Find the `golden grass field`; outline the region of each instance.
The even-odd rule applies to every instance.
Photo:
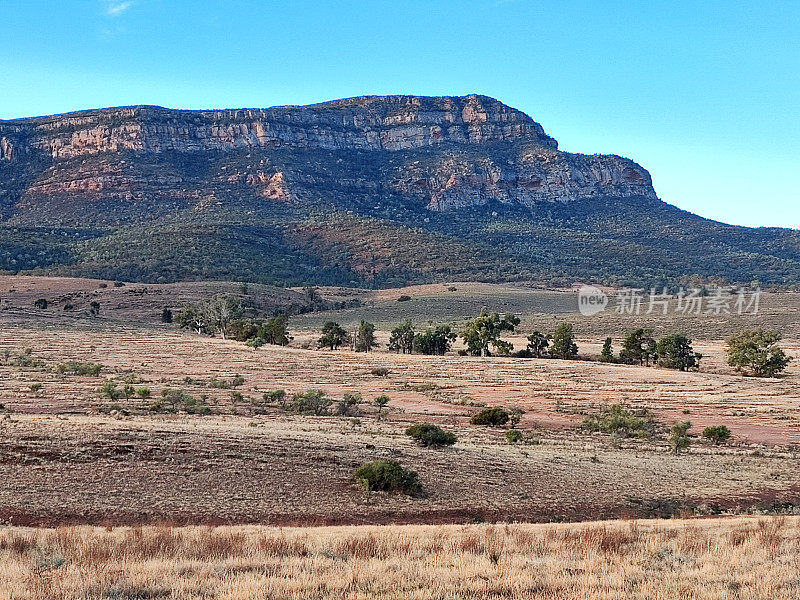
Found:
[[[119,528],[73,527],[54,529],[0,528],[0,596],[3,600],[122,599],[259,599],[284,600],[381,598],[387,600],[483,599],[684,600],[794,600],[800,596],[800,518],[775,517],[534,525],[519,524],[302,528],[236,527],[155,527]]]
[[[780,378],[743,377],[725,363],[725,336],[744,327],[772,327],[784,332],[783,348],[800,358],[800,294],[765,294],[760,315],[640,316],[607,314],[584,318],[568,311],[572,292],[479,284],[425,286],[376,292],[325,288],[327,298],[361,301],[361,306],[291,317],[291,346],[253,349],[239,342],[191,333],[159,322],[161,312],[218,292],[243,294],[239,284],[128,284],[55,278],[0,277],[0,600],[7,598],[702,598],[798,598],[799,519],[774,515],[800,513],[800,361],[795,360]],[[687,331],[704,356],[699,373],[575,360],[399,355],[385,351],[390,328],[402,319],[457,325],[483,307],[519,314],[521,330],[509,338],[519,349],[532,329],[549,331],[562,319],[574,323],[582,356],[591,360],[609,335],[617,351],[626,331],[645,324],[658,332]],[[279,388],[290,394],[316,388],[339,400],[345,393],[360,393],[365,400],[358,416],[301,416],[258,404],[263,392]],[[378,459],[394,460],[417,472],[424,492],[417,497],[376,493],[367,498],[352,476],[359,464]],[[207,401],[210,415],[152,414],[145,399],[131,398],[111,402],[97,391],[106,380],[148,387],[155,399],[169,386]],[[615,403],[652,412],[658,427],[650,439],[619,438],[582,429],[584,416]],[[320,323],[333,318],[348,326],[362,318],[375,321],[382,347],[371,353],[314,349]],[[469,419],[483,404],[522,409],[523,443],[509,444],[503,430],[470,425]],[[459,443],[447,449],[422,448],[403,435],[407,426],[426,420],[456,433]],[[302,298],[302,291],[247,286],[263,311]],[[665,434],[672,422],[692,420],[692,448],[681,456],[669,452]],[[726,424],[734,436],[718,447],[698,437],[704,425]],[[64,374],[57,367],[68,360],[103,364],[98,376]],[[391,397],[386,418],[379,420],[371,400],[384,393]],[[602,520],[692,516],[703,519],[596,523]],[[238,374],[244,382],[231,390],[212,386],[213,380],[230,381]],[[584,524],[503,524],[504,522],[596,521]],[[100,317],[87,315],[91,299],[102,302]],[[46,311],[32,308],[37,297],[49,300]]]

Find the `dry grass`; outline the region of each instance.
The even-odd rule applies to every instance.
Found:
[[[800,518],[741,519],[691,521],[609,522],[567,525],[414,526],[283,529],[257,527],[119,528],[0,529],[0,596],[3,600],[120,599],[174,598],[179,599],[385,599],[540,599],[743,600],[795,600],[800,593]]]

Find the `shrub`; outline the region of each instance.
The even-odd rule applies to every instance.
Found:
[[[285,390],[281,389],[277,389],[264,392],[262,396],[263,400],[268,403],[273,404],[279,404],[285,406],[286,394]]]
[[[652,420],[646,411],[643,417],[636,416],[616,403],[594,415],[586,416],[583,425],[591,431],[595,431],[626,436],[637,436],[642,437],[648,435],[652,427]]]
[[[99,315],[100,313],[100,303],[96,301],[92,301],[90,304],[90,315],[95,316]]]
[[[510,417],[509,413],[506,409],[499,407],[487,407],[477,413],[471,417],[470,422],[475,425],[487,425],[492,427],[501,426],[507,423]]]
[[[197,414],[206,415],[212,412],[203,399],[197,399],[183,390],[169,388],[165,388],[162,392],[162,397],[157,401],[151,405],[150,409],[154,412],[164,412],[173,413],[181,410],[191,414]]]
[[[43,383],[37,382],[36,383],[32,383],[29,387],[31,391],[35,393],[39,392],[42,388]]]
[[[731,437],[731,431],[725,425],[719,425],[715,426],[707,426],[702,432],[702,437],[712,442],[717,445],[726,441]]]
[[[413,425],[407,428],[405,433],[423,446],[449,446],[456,443],[457,437],[452,433],[443,430],[434,424],[427,423]]]
[[[522,441],[523,437],[522,432],[516,429],[512,429],[507,431],[505,435],[508,442],[513,444]]]
[[[38,309],[47,309],[48,305],[48,301],[43,298],[39,298],[41,299],[37,299],[34,303],[34,307]]]
[[[71,362],[61,363],[57,365],[57,369],[58,373],[87,376],[98,376],[104,366],[99,363],[69,361]]]
[[[335,409],[336,414],[340,416],[357,416],[361,413],[357,406],[363,402],[363,397],[359,394],[354,394],[346,393]]]
[[[151,392],[149,388],[145,387],[141,387],[136,390],[136,394],[142,399],[147,399],[151,396]]]
[[[173,314],[171,310],[169,308],[165,307],[162,312],[161,318],[161,322],[163,323],[167,323],[169,324],[173,322]]]
[[[371,370],[371,374],[377,376],[383,377],[387,376],[390,372],[388,368],[382,367],[377,367],[379,368],[374,368]]]
[[[103,397],[113,400],[120,399],[123,395],[122,391],[117,388],[117,382],[110,380],[106,380],[98,390],[99,394]]]
[[[683,450],[688,448],[691,442],[687,432],[692,426],[691,421],[686,421],[673,424],[668,441],[671,448],[675,454],[679,454]]]
[[[384,409],[388,404],[390,402],[390,398],[386,395],[381,395],[375,399],[374,403],[378,409],[376,418],[380,421],[384,415]]]
[[[292,411],[300,414],[304,414],[320,416],[329,414],[327,413],[332,401],[322,390],[309,390],[305,392],[294,394],[289,407]]]
[[[355,471],[354,478],[363,485],[367,492],[378,491],[383,491],[391,493],[402,493],[410,495],[416,495],[420,490],[417,473],[403,468],[396,462],[379,460],[364,464]]]
[[[399,302],[404,302],[409,301],[412,299],[411,296],[407,295],[402,295],[397,298],[398,303]]]

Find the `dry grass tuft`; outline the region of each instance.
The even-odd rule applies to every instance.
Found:
[[[611,522],[564,525],[474,525],[305,528],[227,527],[153,527],[28,529],[7,527],[0,529],[0,598],[17,600],[96,599],[256,599],[297,600],[311,598],[360,599],[372,598],[429,600],[434,598],[473,599],[581,598],[586,600],[753,599],[790,600],[800,596],[800,518],[779,518],[670,521]]]

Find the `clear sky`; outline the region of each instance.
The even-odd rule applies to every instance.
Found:
[[[661,199],[708,217],[739,224],[800,227],[800,0],[731,1],[581,1],[491,0],[429,1],[107,0],[0,0],[0,120],[105,106],[152,104],[178,108],[259,107],[281,104],[303,104],[363,94],[490,95],[531,115],[569,152],[621,154],[635,159],[650,171]]]

